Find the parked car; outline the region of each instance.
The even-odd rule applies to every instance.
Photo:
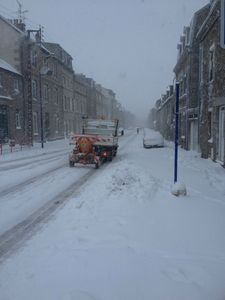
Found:
[[[143,147],[146,148],[155,148],[164,147],[164,140],[160,133],[154,131],[146,130],[145,128],[144,132],[143,143]]]

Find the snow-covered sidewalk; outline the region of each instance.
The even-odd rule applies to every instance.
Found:
[[[96,176],[80,189],[80,193],[75,197],[57,214],[52,222],[48,224],[19,250],[17,254],[9,258],[0,268],[0,299],[9,300],[85,300],[89,299],[108,300],[181,300],[221,300],[225,298],[225,169],[209,160],[200,159],[197,153],[180,151],[178,177],[186,183],[187,197],[175,197],[170,193],[173,176],[173,149],[170,145],[160,149],[144,149],[142,145],[142,135],[134,135],[134,140],[125,148],[118,151],[118,157],[106,167],[96,171]]]

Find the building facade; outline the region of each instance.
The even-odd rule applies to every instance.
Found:
[[[22,75],[14,67],[10,65],[6,62],[0,58],[0,138],[1,142],[5,141],[5,143],[8,139],[13,140],[18,143],[23,143],[24,121],[24,111],[23,90],[23,86]]]
[[[100,84],[96,84],[94,80],[82,74],[75,74],[72,64],[73,58],[58,43],[53,43],[43,42],[41,28],[37,29],[26,29],[21,19],[10,21],[0,15],[0,37],[1,41],[0,46],[0,134],[1,142],[11,139],[15,139],[19,143],[33,144],[33,142],[41,142],[43,147],[45,141],[59,139],[70,136],[73,133],[81,133],[82,129],[82,117],[97,118],[107,117],[105,118],[118,117],[123,118],[123,113],[121,105],[116,101],[114,92],[108,89],[103,88]]]
[[[174,70],[176,80],[180,83],[180,93],[179,102],[180,106],[179,115],[179,141],[181,146],[188,150],[195,150],[200,151],[202,158],[206,158],[211,157],[214,161],[218,161],[225,165],[225,88],[224,84],[225,80],[225,74],[224,70],[225,60],[225,52],[224,45],[220,44],[221,33],[220,28],[222,19],[221,0],[214,0],[195,13],[189,27],[185,27],[178,46],[178,58]],[[151,122],[157,130],[161,131],[166,138],[167,136],[166,122],[167,124],[169,111],[173,114],[170,118],[171,128],[174,114],[166,105],[168,100],[160,99],[160,106],[157,100],[154,110],[150,114],[149,118],[153,118]]]
[[[200,143],[202,153],[204,157],[210,156],[214,160],[225,162],[224,146],[225,134],[225,128],[224,124],[225,120],[225,89],[224,85],[225,77],[224,67],[225,63],[225,49],[222,48],[220,44],[220,34],[221,10],[220,1],[212,1],[209,13],[198,33],[200,44],[200,112],[201,116],[200,125],[201,136]]]
[[[187,150],[198,150],[199,146],[199,41],[197,37],[197,34],[209,11],[209,5],[206,5],[195,13],[192,19],[190,26],[184,27],[183,33],[180,38],[180,42],[177,46],[178,50],[178,58],[174,70],[176,81],[180,83],[180,93],[179,104],[180,108],[179,112],[180,126],[180,139],[183,147]]]

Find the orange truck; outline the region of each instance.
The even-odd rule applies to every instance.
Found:
[[[69,165],[72,167],[77,164],[90,165],[94,165],[97,169],[104,162],[108,161],[112,161],[113,157],[115,157],[117,153],[118,145],[118,120],[87,119],[83,119],[83,134],[75,134],[73,137],[74,144],[74,148],[69,157]]]

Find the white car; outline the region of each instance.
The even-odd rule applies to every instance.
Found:
[[[155,148],[164,147],[164,140],[160,133],[152,131],[149,134],[145,129],[144,133],[143,142],[143,147],[146,148]]]

